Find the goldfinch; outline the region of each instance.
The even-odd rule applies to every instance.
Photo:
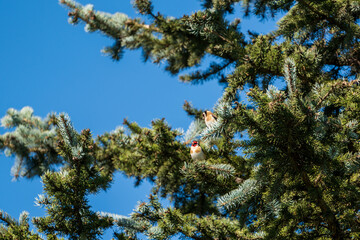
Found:
[[[205,111],[204,110],[203,115],[205,122],[206,126],[209,127],[214,123],[216,122],[217,118],[211,111]]]
[[[203,151],[202,150],[202,149],[197,141],[193,141],[192,145],[191,146],[190,153],[193,160],[203,160],[205,159],[205,155]]]

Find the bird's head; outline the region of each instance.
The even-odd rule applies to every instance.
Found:
[[[198,146],[198,142],[197,141],[193,141],[191,146],[195,147]]]
[[[207,115],[207,111],[204,111],[203,114],[203,118],[206,118]]]

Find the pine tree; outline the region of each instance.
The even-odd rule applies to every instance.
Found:
[[[91,32],[97,31],[115,40],[114,45],[102,50],[116,61],[122,57],[124,49],[141,49],[145,59],[157,64],[165,63],[165,71],[175,74],[197,67],[205,56],[212,56],[214,60],[206,69],[180,75],[180,81],[196,84],[215,79],[225,86],[223,95],[213,109],[218,121],[206,128],[201,111],[185,101],[184,109],[194,120],[185,134],[171,128],[164,119],[152,121],[152,128],[143,128],[134,122],[124,121],[124,127],[93,139],[88,129],[79,134],[75,131],[66,115],[50,115],[45,119],[34,116],[30,107],[18,111],[11,108],[2,120],[2,126],[12,130],[0,137],[0,148],[10,155],[17,156],[13,171],[15,177],[41,176],[44,183],[44,194],[39,196],[37,203],[47,209],[47,216],[32,220],[40,232],[47,234],[48,239],[56,239],[60,236],[76,239],[97,239],[104,229],[113,227],[117,239],[136,239],[141,233],[151,239],[164,239],[176,236],[195,239],[360,239],[360,143],[359,138],[360,90],[358,76],[359,69],[360,5],[358,1],[256,0],[252,1],[224,0],[203,0],[203,9],[176,19],[153,11],[153,3],[149,0],[134,0],[134,7],[145,19],[131,18],[121,13],[110,14],[94,10],[92,5],[83,6],[71,0],[60,0],[61,4],[70,9],[69,23],[85,23],[85,30]],[[109,187],[113,174],[118,171],[136,178],[138,185],[145,178],[154,184],[148,202],[140,203],[129,218],[115,213],[95,213],[87,203],[87,195]],[[253,15],[263,19],[271,18],[280,13],[284,14],[276,30],[265,35],[241,32],[239,19],[230,20],[236,5],[241,5],[247,15]],[[17,221],[0,211],[0,236],[4,238],[17,238],[40,239],[39,234],[29,231],[26,212]],[[189,152],[189,143],[196,138],[207,155],[205,161],[192,161]],[[159,198],[171,199],[173,206],[165,208],[160,204]],[[239,102],[241,93],[247,93],[248,100]]]

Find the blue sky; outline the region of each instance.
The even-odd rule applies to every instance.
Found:
[[[1,27],[0,50],[0,117],[4,116],[8,108],[20,109],[25,106],[32,106],[36,115],[44,117],[51,112],[65,112],[69,114],[76,129],[90,128],[94,136],[113,130],[122,123],[124,118],[135,121],[146,128],[153,119],[164,117],[173,128],[187,128],[191,120],[182,109],[183,100],[191,101],[198,108],[211,109],[222,93],[222,87],[213,81],[200,85],[192,85],[179,82],[177,78],[163,71],[165,67],[143,62],[140,51],[127,52],[120,62],[115,62],[99,53],[103,47],[111,45],[114,41],[97,33],[88,34],[83,30],[84,24],[73,26],[67,23],[67,10],[59,5],[57,0],[13,0],[11,1],[0,1],[0,19]],[[0,187],[2,191],[0,199],[0,208],[16,218],[24,210],[28,211],[31,217],[44,215],[44,211],[34,205],[35,197],[43,191],[39,177],[32,180],[22,179],[13,182],[10,170],[14,159],[6,157],[0,152]],[[128,215],[139,200],[146,200],[151,185],[146,183],[137,188],[133,187],[133,180],[118,174],[111,189],[90,198],[90,202],[94,210]],[[155,10],[170,16],[179,16],[200,9],[200,1],[192,0],[154,0]],[[137,16],[129,0],[81,0],[82,4],[93,3],[96,10],[111,12],[123,12],[133,17]],[[266,33],[275,28],[275,21],[260,22],[255,19],[245,19],[241,25],[243,30],[254,29],[260,33]],[[109,239],[112,234],[107,234],[103,239]],[[235,17],[243,17],[239,11]],[[0,129],[0,134],[4,133],[5,129]]]

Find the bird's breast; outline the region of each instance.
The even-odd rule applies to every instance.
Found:
[[[191,154],[196,154],[201,152],[201,147],[199,146],[194,146],[196,147],[191,146],[190,153]]]
[[[197,153],[201,152],[201,148],[200,147],[196,147],[195,149],[195,153]]]

